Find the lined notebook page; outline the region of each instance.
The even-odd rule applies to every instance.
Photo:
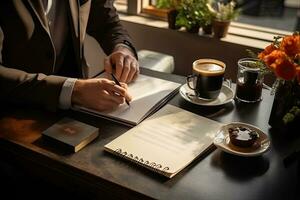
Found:
[[[171,105],[166,105],[154,115],[140,124],[117,138],[105,146],[105,150],[133,161],[168,177],[172,177],[194,160],[212,145],[214,137],[222,125],[222,124],[200,116]]]
[[[94,114],[124,122],[128,124],[135,125],[139,123],[146,117],[154,110],[159,107],[161,103],[173,96],[180,84],[173,82],[140,74],[136,81],[128,85],[128,92],[133,98],[129,106],[125,103],[121,105],[115,110],[108,112],[99,112],[88,109],[83,107],[79,108],[82,111],[86,111]],[[108,75],[104,73],[99,76],[101,77],[105,77]]]

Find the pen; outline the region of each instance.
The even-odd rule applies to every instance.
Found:
[[[111,75],[113,79],[116,84],[122,87],[120,83],[114,75],[112,72]],[[129,102],[125,97],[125,101],[128,106],[130,106]]]

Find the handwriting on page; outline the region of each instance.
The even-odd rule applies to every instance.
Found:
[[[185,116],[181,116],[184,118],[177,118],[175,123],[170,120],[165,119],[172,119],[169,115],[167,118],[164,116],[159,118],[153,119],[150,126],[145,126],[138,131],[133,134],[134,137],[144,142],[146,142],[159,148],[163,151],[167,151],[174,154],[182,153],[193,154],[203,147],[203,145],[207,144],[207,140],[209,140],[214,137],[215,131],[208,125],[209,129],[214,131],[206,131],[204,127],[199,127],[199,121],[192,120],[191,118],[185,118]],[[181,114],[177,113],[177,117]],[[157,123],[153,123],[153,121],[157,121]],[[188,122],[185,121],[188,120]]]
[[[213,137],[218,131],[222,124],[200,116],[168,104],[147,119],[135,127],[129,130],[105,146],[105,149],[110,152],[116,153],[121,156],[140,164],[141,165],[160,173],[168,177],[172,177],[182,169],[203,153],[212,145]]]
[[[188,137],[192,137],[194,136],[189,136],[185,134],[185,130],[179,130],[181,129],[176,130],[176,134],[175,134],[169,131],[175,130],[170,126],[171,127],[166,126],[162,127],[159,125],[154,125],[152,128],[148,127],[144,129],[141,129],[141,132],[137,133],[134,134],[135,137],[141,140],[146,141],[161,148],[165,150],[167,150],[173,153],[182,153],[186,148],[187,140],[189,140]],[[177,137],[180,135],[184,135],[186,137]]]

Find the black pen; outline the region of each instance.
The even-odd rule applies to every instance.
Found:
[[[122,87],[120,83],[114,75],[112,72],[111,75],[113,79],[116,84]],[[126,104],[129,106],[130,106],[129,102],[124,96]]]

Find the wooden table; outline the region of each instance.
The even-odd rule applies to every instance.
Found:
[[[234,103],[216,107],[204,107],[193,105],[181,98],[179,94],[172,99],[169,103],[193,112],[224,123],[239,121],[249,123],[259,127],[270,136],[271,150],[259,157],[247,158],[235,156],[216,150],[204,158],[198,159],[173,178],[168,179],[127,161],[122,160],[103,151],[104,145],[128,130],[128,127],[103,119],[72,111],[55,113],[51,113],[35,108],[27,108],[3,106],[0,112],[0,147],[1,155],[18,161],[35,175],[60,186],[78,191],[88,197],[103,197],[115,199],[229,199],[257,200],[262,199],[295,199],[300,197],[296,190],[300,188],[299,179],[299,168],[296,161],[287,167],[283,163],[283,159],[292,152],[299,149],[300,137],[296,137],[297,134],[292,134],[288,137],[276,130],[269,129],[268,120],[273,99],[267,90],[263,90],[263,101],[255,104]],[[44,143],[40,133],[65,115],[100,128],[100,136],[90,144],[75,154],[67,154]],[[143,71],[143,73],[183,83],[186,78],[178,76],[149,71]]]

